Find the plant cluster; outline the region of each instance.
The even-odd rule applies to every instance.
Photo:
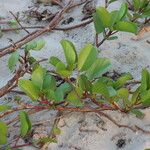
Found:
[[[139,117],[143,117],[144,115],[140,110],[141,107],[150,107],[150,73],[144,68],[142,72],[140,81],[134,81],[130,73],[125,73],[116,78],[113,78],[108,75],[112,65],[108,58],[99,57],[98,47],[106,40],[113,40],[117,38],[114,34],[120,31],[135,33],[137,33],[139,24],[138,19],[142,19],[144,20],[143,24],[148,22],[150,15],[150,5],[148,0],[134,0],[131,2],[123,3],[119,10],[115,10],[110,13],[107,9],[108,5],[116,1],[116,0],[106,1],[106,7],[98,7],[93,15],[93,20],[95,27],[97,37],[99,34],[103,33],[103,40],[99,42],[97,38],[96,43],[97,48],[91,44],[86,44],[80,51],[78,55],[74,44],[70,41],[66,40],[62,40],[61,43],[66,61],[65,62],[54,56],[50,57],[48,61],[47,59],[41,60],[37,60],[31,55],[31,51],[38,51],[44,48],[45,44],[45,41],[41,40],[29,42],[23,47],[24,51],[22,55],[17,51],[13,52],[9,58],[8,62],[8,66],[11,71],[16,73],[13,79],[5,86],[0,91],[0,95],[1,97],[10,92],[17,87],[22,91],[13,91],[19,94],[28,96],[32,103],[30,104],[25,103],[22,96],[14,97],[14,101],[22,105],[18,107],[14,107],[6,105],[0,105],[0,118],[5,118],[6,115],[19,111],[18,117],[15,121],[20,119],[20,132],[18,136],[24,139],[31,135],[32,129],[32,124],[29,118],[27,110],[30,109],[35,111],[35,113],[44,110],[56,110],[60,112],[66,111],[85,112],[95,112],[106,117],[120,127],[126,127],[134,131],[141,128],[134,128],[123,125],[120,125],[104,113],[105,110],[116,110],[125,113],[132,113]],[[5,121],[0,121],[0,144],[3,145],[7,144],[8,127],[13,121],[5,123]],[[52,132],[52,136],[40,139],[39,141],[30,141],[33,145],[48,142],[56,142],[56,135],[60,133],[60,129],[55,125]],[[40,64],[40,62],[47,61],[51,67],[52,65],[55,70],[49,70]],[[7,149],[17,149],[16,145],[13,147],[4,147]],[[29,77],[25,79],[23,76],[29,73]],[[141,129],[141,131],[146,132],[145,130]]]

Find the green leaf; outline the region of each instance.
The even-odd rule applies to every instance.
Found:
[[[122,21],[117,22],[114,26],[114,29],[120,31],[129,32],[133,33],[137,33],[137,29],[138,29],[136,24],[132,22]]]
[[[58,64],[57,62],[56,68],[56,72],[62,76],[66,78],[67,77],[69,77],[72,73],[72,71],[67,70],[66,66],[63,62],[59,62]]]
[[[122,88],[117,91],[117,96],[120,96],[118,97],[125,99],[123,100],[128,100],[129,96],[129,92],[128,89],[124,88]]]
[[[142,13],[141,19],[142,18],[150,17],[150,9],[145,11]]]
[[[108,86],[107,89],[108,89],[109,97],[113,97],[117,95],[117,93],[115,89],[111,86]]]
[[[135,104],[136,103],[138,98],[140,94],[140,87],[138,87],[134,92],[132,95],[131,101],[131,105]]]
[[[74,67],[74,65],[77,60],[77,54],[75,48],[75,46],[73,45],[74,44],[67,40],[63,40],[62,39],[61,44],[63,48],[66,60],[66,61],[69,67],[70,65],[71,69],[73,65]]]
[[[78,60],[78,70],[83,71],[87,70],[89,67],[90,66],[93,64],[97,57],[98,53],[97,49],[92,46],[91,44],[87,44],[84,48],[81,49]]]
[[[35,58],[31,56],[32,57],[28,57],[27,60],[29,63],[31,65],[36,62],[36,59]]]
[[[13,71],[16,65],[19,60],[19,53],[16,51],[17,52],[13,52],[10,57],[8,61],[8,66],[11,71]]]
[[[134,11],[135,10],[136,11],[140,9],[140,0],[133,0]]]
[[[0,105],[0,112],[5,111],[11,109],[11,106],[5,105]]]
[[[109,27],[110,25],[111,16],[109,12],[108,12],[106,8],[102,7],[100,7],[96,9],[96,12],[99,16],[103,23],[104,27]]]
[[[146,91],[141,94],[141,100],[143,105],[150,106],[150,90]]]
[[[118,36],[112,36],[108,38],[106,39],[108,40],[114,40],[118,39]]]
[[[142,77],[141,82],[140,91],[143,92],[150,89],[150,73],[145,69],[143,69],[142,72]]]
[[[21,123],[20,126],[20,134],[23,138],[24,137],[30,132],[32,126],[27,113],[25,111],[21,111],[19,114],[20,122]]]
[[[105,58],[99,58],[97,59],[96,59],[92,66],[88,69],[87,74],[87,76],[90,80],[94,78],[99,77],[103,74],[107,72],[110,68],[111,67],[111,63],[110,63],[109,59]]]
[[[50,90],[46,91],[46,94],[45,95],[48,100],[55,100],[56,99],[55,92],[54,90]]]
[[[39,51],[40,50],[45,46],[46,42],[43,40],[39,40],[36,42],[36,46],[33,50]]]
[[[64,98],[65,94],[66,94],[72,90],[72,86],[68,83],[63,83],[65,84],[62,84],[56,89],[55,94],[55,102],[60,102],[64,100]]]
[[[66,99],[68,102],[77,107],[83,107],[83,104],[75,91],[73,91],[69,93]]]
[[[14,27],[18,25],[16,24],[18,24],[16,20],[12,20],[8,21],[9,25]]]
[[[97,13],[94,13],[93,16],[94,26],[97,34],[102,33],[104,30],[105,29],[102,21]]]
[[[0,121],[0,145],[7,144],[7,127],[6,123]]]
[[[110,27],[114,26],[114,25],[118,20],[119,16],[118,18],[119,14],[119,11],[117,10],[113,11],[110,13],[111,18],[110,16],[110,23],[109,21]]]
[[[85,75],[80,75],[82,76],[79,76],[78,80],[79,88],[80,86],[82,90],[85,91],[90,91],[91,93],[91,83],[90,82]]]
[[[132,113],[136,115],[136,117],[141,118],[142,118],[146,115],[144,113],[137,109],[132,109],[131,112]]]
[[[108,87],[106,86],[107,85],[99,81],[98,81],[92,85],[92,93],[102,94],[103,96],[108,97],[109,97],[109,94]]]
[[[54,77],[48,73],[47,73],[44,78],[43,84],[43,88],[42,88],[44,91],[45,92],[51,89],[51,90],[55,90],[56,88],[56,81]]]
[[[126,14],[127,14],[128,6],[126,3],[122,3],[120,10],[119,9],[118,20],[119,20],[123,19]]]
[[[30,98],[34,100],[38,100],[40,91],[39,92],[39,88],[38,90],[37,88],[31,81],[22,79],[20,80],[19,80],[18,84],[21,90],[27,94]]]
[[[129,73],[127,73],[123,75],[119,78],[117,80],[114,84],[115,89],[118,89],[122,87],[123,85],[124,87],[124,85],[127,81],[132,80],[132,75]]]
[[[29,43],[25,45],[25,50],[27,51],[35,49],[37,45],[37,42],[35,41],[31,41],[33,42],[29,42]]]
[[[96,82],[101,82],[106,84],[108,86],[113,86],[114,82],[111,78],[106,77],[102,77]]]
[[[140,9],[145,8],[149,5],[150,1],[148,0],[141,0],[140,3],[141,1],[140,8],[142,8]]]
[[[39,41],[35,41],[29,42],[30,43],[26,44],[25,49],[26,51],[33,50],[38,51],[42,49],[45,45],[45,41],[43,40],[37,40]]]
[[[61,133],[61,132],[60,128],[56,127],[55,126],[52,130],[52,133],[55,135],[60,135]]]
[[[44,77],[46,73],[46,70],[40,66],[32,73],[31,79],[33,84],[40,90],[42,89]]]
[[[52,56],[51,58],[50,56],[49,63],[50,63],[54,66],[56,67],[59,62],[61,62],[61,60],[56,57]]]
[[[116,96],[117,92],[116,91],[112,86],[108,86],[103,82],[100,80],[99,80],[93,84],[92,88],[92,92],[94,93],[101,94],[106,97],[108,98],[111,97]]]
[[[128,108],[126,107],[130,105],[129,97],[129,93],[128,89],[124,88],[122,88],[117,91],[117,95],[119,98],[119,100],[122,99],[124,104],[124,107],[126,108]]]

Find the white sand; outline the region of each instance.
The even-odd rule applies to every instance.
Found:
[[[120,149],[115,145],[119,139],[125,139],[125,144],[120,150],[143,150],[146,148],[150,148],[150,135],[145,135],[140,132],[134,133],[130,130],[123,128],[119,128],[105,118],[99,117],[95,114],[90,114],[73,113],[64,116],[60,121],[59,125],[61,129],[62,133],[58,138],[58,144],[49,144],[49,150],[115,150]],[[119,39],[114,41],[108,41],[103,44],[100,48],[102,51],[100,55],[102,55],[111,59],[113,64],[114,69],[120,72],[126,72],[130,71],[135,79],[139,79],[142,68],[145,67],[149,68],[150,60],[150,45],[145,41],[150,39],[150,35],[148,33],[142,40],[138,41],[131,41],[132,34],[124,33],[119,33],[118,35]],[[62,39],[68,39],[75,43],[78,50],[88,42],[94,43],[94,30],[93,23],[81,29],[77,29],[70,31],[66,32],[56,31],[58,32],[49,33],[41,37],[47,42],[46,46],[43,51],[32,53],[38,58],[48,58],[53,55],[57,56],[62,59],[64,58],[59,42]],[[126,124],[131,126],[138,125],[144,129],[150,130],[150,109],[144,110],[145,115],[144,119],[141,120],[132,115],[127,115],[116,112],[107,112],[121,124]],[[9,13],[9,11],[13,11],[14,13],[23,11],[28,9],[28,6],[32,6],[34,4],[29,0],[0,0],[0,15],[3,17],[12,17]],[[12,76],[7,67],[7,61],[8,57],[0,58],[0,87],[2,87]],[[18,34],[10,32],[4,35],[0,40],[0,48],[7,46],[9,42],[8,38],[13,39],[14,43],[16,41],[27,34],[23,31]],[[71,16],[75,17],[75,21],[69,25],[77,24],[82,17],[80,14],[80,7],[72,12],[67,14],[65,17]],[[41,120],[50,119],[54,115],[46,115],[50,113],[43,113],[39,118],[39,115],[35,116],[31,120]],[[119,6],[120,2],[112,5],[113,9]],[[103,4],[102,0],[99,0],[98,3]],[[35,149],[27,147],[25,150]],[[52,124],[52,121],[49,126],[44,128],[49,128]],[[36,22],[31,22],[34,24]]]

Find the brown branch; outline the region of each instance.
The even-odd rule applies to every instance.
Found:
[[[108,115],[107,114],[103,112],[99,112],[98,114],[105,117],[106,118],[112,122],[117,126],[120,128],[127,128],[133,131],[134,132],[136,132],[136,128],[135,130],[134,128],[127,125],[123,125],[116,122],[118,121],[116,121]]]
[[[9,11],[11,14],[15,19],[22,29],[29,34],[30,34],[30,32],[24,28],[18,19],[13,12]]]
[[[65,31],[72,30],[78,28],[83,27],[93,22],[93,21],[91,18],[90,20],[81,22],[81,23],[71,26],[61,27],[57,27],[52,30]],[[7,32],[11,31],[22,30],[22,28],[20,27],[18,28],[11,28],[1,29],[2,32]],[[43,26],[32,26],[34,27],[30,26],[32,27],[23,27],[26,29],[42,29],[45,27]]]
[[[48,32],[52,31],[59,23],[62,20],[63,16],[64,13],[69,10],[72,5],[73,0],[71,0],[60,12],[56,13],[55,17],[52,20],[49,24],[49,25],[44,28],[45,29],[37,30],[26,36],[22,39],[19,41],[15,43],[15,47],[13,44],[13,46],[11,45],[2,49],[0,49],[0,57],[4,57],[3,56],[11,53],[15,51],[19,48],[23,46],[25,44],[40,36],[45,33]]]
[[[13,78],[8,81],[7,84],[0,89],[0,97],[4,96],[5,94],[9,92],[12,88],[16,86],[17,82],[18,79],[26,73],[26,72],[27,71],[23,70],[23,66],[19,67],[19,68],[16,72]]]

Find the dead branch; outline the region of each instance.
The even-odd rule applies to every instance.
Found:
[[[0,89],[0,97],[4,96],[5,94],[9,92],[12,88],[16,86],[17,82],[18,79],[26,73],[25,69],[24,71],[23,68],[24,67],[19,67],[19,68],[16,72],[13,78],[8,81],[7,84]]]
[[[25,44],[40,36],[45,33],[48,32],[52,31],[59,23],[62,20],[63,16],[64,13],[69,10],[72,5],[73,1],[74,0],[71,0],[60,12],[56,13],[55,17],[52,20],[49,24],[48,26],[47,26],[43,29],[38,30],[34,31],[33,32],[26,36],[22,39],[15,43],[15,46],[9,45],[11,46],[5,47],[7,48],[0,49],[0,57],[4,57],[3,56],[11,53],[15,51],[19,48],[23,46]]]
[[[91,23],[92,23],[93,20],[91,18],[90,20],[84,21],[78,24],[71,26],[60,27],[56,27],[52,30],[56,31],[55,30],[61,31],[65,31],[72,30],[78,28],[83,27]],[[2,32],[6,32],[13,31],[22,30],[22,27],[17,27],[19,28],[11,28],[1,29]],[[33,26],[29,27],[24,27],[24,29],[42,29],[45,27],[43,26]]]

